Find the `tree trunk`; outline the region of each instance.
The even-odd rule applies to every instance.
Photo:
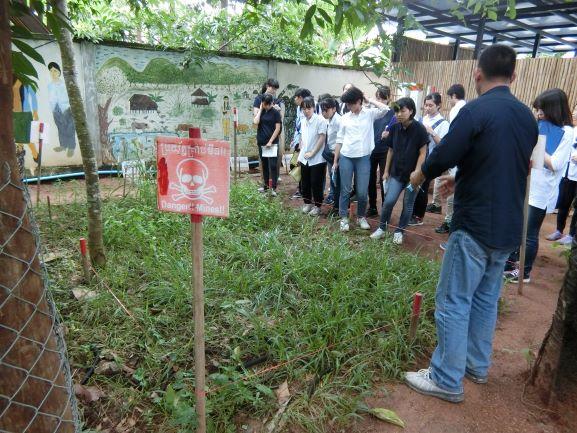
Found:
[[[104,106],[98,105],[100,140],[100,146],[102,150],[101,155],[103,163],[108,164],[112,164],[116,162],[115,158],[113,157],[110,142],[108,136],[108,129],[112,121],[108,119],[108,111],[113,97],[109,97],[106,102]]]
[[[557,401],[562,401],[568,398],[573,398],[577,392],[577,262],[577,244],[574,239],[569,260],[569,268],[567,272],[560,292],[556,310],[554,314],[552,324],[545,337],[532,371],[531,386],[545,405],[552,405]]]
[[[77,80],[71,32],[63,26],[57,38],[61,53],[64,79],[66,86],[77,133],[84,169],[88,211],[88,244],[92,263],[98,266],[103,266],[106,261],[103,240],[103,230],[98,172],[97,162],[93,145],[88,130],[85,110]],[[55,11],[59,11],[62,17],[68,17],[67,0],[50,0],[51,4]]]
[[[0,114],[0,207],[0,395],[0,431],[20,432],[24,431],[72,433],[76,431],[76,405],[70,381],[70,371],[62,338],[52,303],[47,297],[44,274],[38,256],[40,248],[36,230],[28,215],[28,205],[17,161],[12,122],[12,86],[11,35],[9,21],[9,0],[0,0]]]

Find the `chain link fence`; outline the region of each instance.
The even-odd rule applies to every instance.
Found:
[[[10,165],[4,160],[0,164],[0,433],[71,433],[81,431],[63,334],[63,329],[49,292],[47,274],[41,259],[41,247],[39,235],[31,210],[30,198],[26,187],[17,180],[21,176],[13,176]]]

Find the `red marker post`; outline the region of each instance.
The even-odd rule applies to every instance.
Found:
[[[196,410],[198,417],[197,433],[206,433],[205,356],[204,329],[203,259],[203,233],[202,216],[228,217],[229,209],[230,165],[230,144],[224,141],[202,140],[198,138],[183,139],[176,137],[157,137],[157,187],[158,210],[162,211],[190,214],[191,228],[192,283],[194,296],[195,377]]]
[[[44,123],[40,122],[39,125],[39,143],[37,161],[38,161],[37,180],[37,191],[36,198],[37,206],[39,206],[40,200],[40,191],[41,175],[42,161],[43,145],[44,127]]]
[[[409,331],[409,340],[410,342],[414,341],[420,316],[422,301],[423,295],[418,292],[414,294],[413,303],[410,326]]]
[[[90,266],[87,251],[87,242],[85,238],[80,238],[79,242],[81,255],[84,278],[87,283],[90,281]]]
[[[237,107],[233,107],[233,113],[234,119],[233,126],[234,124],[233,131],[233,152],[234,150],[233,169],[234,177],[235,183],[238,175],[239,167],[237,167],[238,162],[237,143],[237,139],[238,117],[238,112]]]

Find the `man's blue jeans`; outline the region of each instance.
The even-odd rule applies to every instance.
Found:
[[[451,392],[463,392],[462,380],[466,370],[477,376],[487,376],[491,359],[493,339],[497,316],[498,302],[503,281],[503,266],[512,249],[502,250],[491,249],[479,243],[465,231],[459,230],[450,234],[444,257],[436,293],[435,306],[435,317],[438,342],[430,363],[432,380],[440,387]]]
[[[338,165],[340,176],[340,180],[339,213],[340,217],[348,217],[350,196],[352,189],[353,173],[355,177],[357,201],[357,217],[365,217],[368,198],[368,188],[370,172],[370,155],[356,158],[350,158],[340,155]]]
[[[404,189],[403,208],[399,220],[399,225],[395,232],[403,232],[409,222],[413,212],[414,203],[418,193],[418,188],[413,190],[412,192],[407,189],[407,185],[392,177],[389,177],[387,181],[387,190],[381,210],[380,225],[381,230],[386,230],[387,226],[390,222],[391,215],[394,207],[400,195]]]

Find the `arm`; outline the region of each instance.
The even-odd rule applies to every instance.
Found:
[[[319,139],[318,137],[317,142],[313,150],[309,152],[305,153],[305,155],[304,155],[306,159],[309,159],[316,155],[324,146],[326,135],[327,134],[319,134]]]
[[[378,108],[376,109],[370,110],[373,122],[376,119],[383,117],[390,109],[388,105],[371,98],[368,99],[369,104],[371,104]]]
[[[254,116],[253,123],[254,125],[258,125],[260,123],[260,119],[262,111],[262,102],[260,108],[253,108]]]
[[[545,153],[544,163],[547,168],[552,171],[556,171],[563,170],[566,166],[566,164],[569,159],[571,151],[571,146],[573,142],[573,131],[569,131],[567,127],[559,145],[555,151],[552,155]]]
[[[391,146],[388,150],[385,168],[383,175],[383,180],[387,180],[390,174],[390,169],[394,152],[392,147],[391,149]]]
[[[277,137],[279,134],[281,129],[281,125],[280,123],[276,123],[275,125],[275,129],[271,137],[266,145],[267,147],[271,147],[274,141]]]
[[[341,145],[342,145],[341,143],[337,143],[335,147],[333,165],[333,170],[336,170],[338,167],[338,162],[340,154]]]
[[[422,173],[421,169],[424,162],[426,158],[427,152],[427,146],[426,144],[420,147],[419,154],[415,169],[411,174],[410,179],[410,183],[415,189],[419,187],[425,181],[425,177]]]

